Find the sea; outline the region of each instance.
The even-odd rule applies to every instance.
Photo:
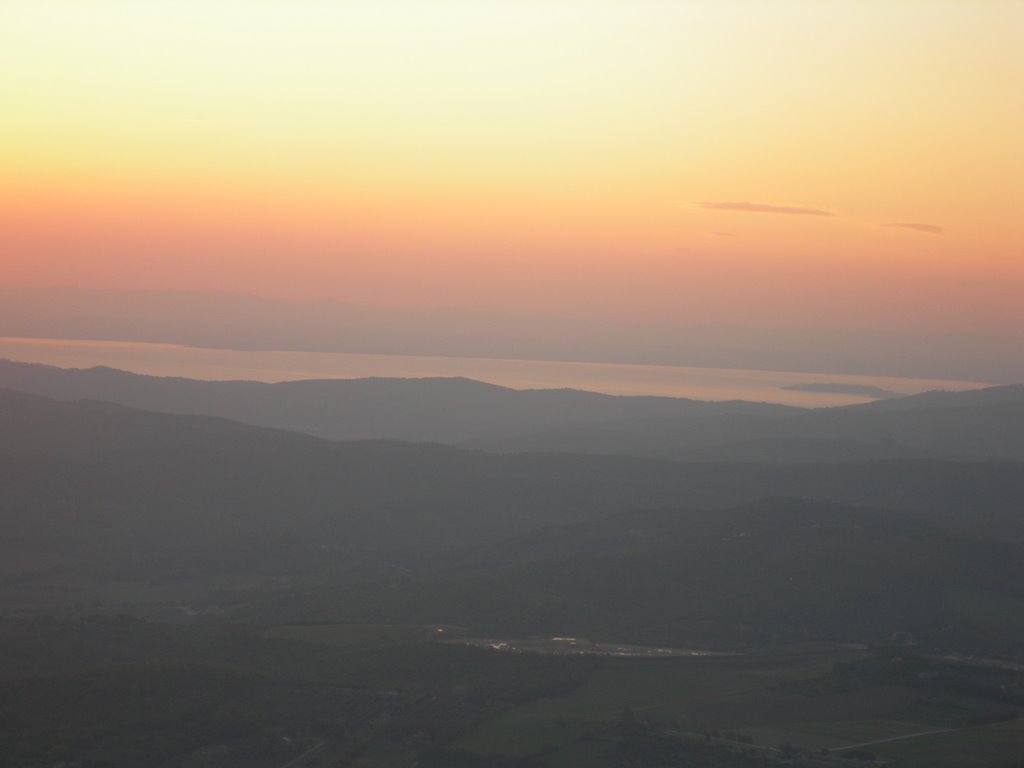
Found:
[[[210,380],[251,380],[274,382],[305,379],[463,377],[517,389],[577,389],[617,395],[672,396],[712,401],[743,400],[808,407],[828,407],[868,402],[876,398],[854,390],[868,386],[903,396],[933,390],[965,390],[987,386],[983,382],[810,372],[771,371],[680,366],[459,357],[323,352],[259,351],[204,348],[173,344],[94,340],[0,337],[0,358],[70,368],[105,366],[140,374]],[[823,392],[794,390],[787,387],[829,385],[834,389],[848,387],[852,390]]]

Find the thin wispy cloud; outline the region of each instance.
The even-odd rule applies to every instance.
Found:
[[[900,228],[933,235],[941,235],[946,231],[941,227],[934,225],[919,223],[887,223],[882,225],[891,228]]]
[[[820,209],[803,207],[773,205],[747,202],[695,202],[696,206],[708,210],[762,213],[793,215],[820,216],[834,216],[832,212]]]

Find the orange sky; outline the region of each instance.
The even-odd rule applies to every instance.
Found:
[[[439,306],[666,321],[1024,331],[1024,253],[1020,214],[1024,193],[1024,3],[1007,0],[748,0],[346,0],[5,0],[0,6],[0,282],[12,284],[227,290],[403,307]]]

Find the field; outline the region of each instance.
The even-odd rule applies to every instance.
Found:
[[[973,728],[916,739],[877,745],[869,748],[881,758],[892,761],[892,765],[902,768],[960,768],[967,766],[974,768],[999,768],[1024,765],[1024,718],[1011,722]]]
[[[909,650],[802,644],[714,656],[625,658],[495,651],[448,642],[431,642],[441,628],[400,624],[170,625],[119,616],[58,621],[10,622],[1,631],[0,764],[28,768],[76,757],[114,768],[150,764],[173,768],[279,768],[313,748],[301,768],[346,764],[400,768],[605,768],[800,766],[890,765],[894,768],[1019,768],[1024,757],[1024,721],[1017,719],[1023,682],[1016,669],[986,666],[985,660],[951,662]],[[875,757],[857,763],[837,756],[847,747]]]
[[[614,764],[615,757],[596,735],[627,718],[663,727],[681,738],[699,739],[702,734],[712,734],[711,741],[772,754],[783,744],[792,745],[807,753],[838,752],[855,746],[899,767],[1012,766],[1024,758],[1024,726],[1021,721],[978,727],[957,728],[923,703],[920,691],[892,683],[810,694],[787,683],[819,678],[839,663],[860,659],[865,653],[852,650],[800,649],[792,653],[770,652],[754,656],[650,661],[617,660],[601,667],[580,687],[570,693],[521,705],[484,723],[460,742],[461,748],[478,754],[520,756],[543,754],[552,766]],[[974,702],[968,696],[956,702],[962,711],[969,711]]]
[[[354,624],[313,624],[309,625],[285,625],[273,627],[260,632],[260,636],[266,638],[302,642],[339,647],[377,646],[405,642],[420,642],[427,638],[429,632],[422,627],[407,625]]]
[[[810,702],[804,697],[775,689],[779,682],[829,671],[833,663],[850,658],[851,652],[831,652],[814,653],[800,660],[786,653],[756,660],[739,657],[646,661],[612,661],[598,671],[582,686],[568,695],[531,703],[492,720],[462,742],[465,748],[483,753],[524,754],[546,744],[565,743],[586,727],[615,721],[628,709],[636,718],[677,725],[684,730],[740,729],[791,722],[803,715],[821,717],[821,702]]]

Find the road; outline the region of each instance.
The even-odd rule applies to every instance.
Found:
[[[281,766],[279,768],[295,768],[301,765],[307,758],[321,749],[329,742],[327,740],[323,740],[312,747],[305,752]]]
[[[924,737],[941,734],[984,728],[994,724],[987,724],[983,725],[941,729],[919,732],[865,742],[829,749],[829,753],[837,753],[849,750],[863,748],[881,744]]]

